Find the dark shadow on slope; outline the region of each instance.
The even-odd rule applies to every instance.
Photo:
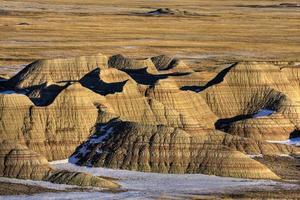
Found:
[[[173,66],[171,64],[172,60],[173,59],[164,55],[159,55],[161,56],[152,57],[151,60],[155,66],[157,70],[167,70],[172,68]]]
[[[290,137],[288,138],[292,139],[295,138],[299,138],[300,136],[300,130],[296,130],[298,129],[294,130],[294,131],[290,133]]]
[[[15,88],[17,84],[23,80],[26,75],[31,73],[31,71],[33,71],[35,67],[35,65],[36,65],[41,62],[41,60],[37,60],[27,65],[20,71],[8,80],[6,84],[7,84],[8,87]]]
[[[127,80],[120,82],[111,83],[107,83],[103,81],[99,78],[100,69],[96,69],[87,74],[79,81],[83,86],[88,88],[93,91],[97,93],[105,96],[105,95],[117,93],[122,92],[124,86],[128,80]]]
[[[197,93],[202,91],[204,86],[184,86],[180,88],[181,90],[186,91],[190,91],[197,92]]]
[[[151,74],[147,72],[147,68],[144,68],[140,69],[122,69],[122,70],[132,77],[137,83],[145,85],[149,85],[152,86],[156,84],[159,80],[166,79],[171,76],[184,76],[189,74],[191,73],[178,73],[160,74]]]
[[[179,61],[178,59],[166,56],[167,55],[160,55],[158,56],[152,57],[151,60],[155,66],[157,70],[163,71],[165,70],[169,70],[175,67],[176,67],[176,65]]]
[[[71,83],[72,82],[64,82],[64,85],[57,85],[53,84],[48,86],[45,85],[47,84],[42,84],[39,88],[31,89],[27,94],[32,101],[36,106],[47,106],[53,103],[55,99],[60,93],[63,90],[68,87]],[[39,93],[39,96],[37,97],[33,97],[35,96],[31,94],[35,92],[36,89]]]
[[[216,77],[215,77],[204,85],[205,86],[184,86],[179,89],[183,90],[188,90],[196,92],[201,92],[214,85],[216,85],[224,81],[224,78],[231,69],[239,63],[235,63],[230,66],[224,69],[220,72],[218,73]]]
[[[241,115],[235,116],[231,118],[226,118],[217,120],[214,125],[215,125],[215,128],[222,131],[226,132],[230,124],[234,123],[235,122],[244,120],[252,118],[254,116],[251,114],[247,114],[249,115]]]
[[[0,81],[0,90],[7,90],[11,88],[7,87],[7,79],[1,78]]]
[[[94,147],[109,139],[110,135],[111,134],[115,134],[111,131],[113,127],[118,127],[121,122],[118,118],[112,118],[106,123],[97,123],[95,126],[95,132],[88,138],[76,148],[76,149],[70,156],[68,160],[71,163],[78,165],[86,165],[88,161],[88,157],[85,157],[85,155],[91,152]]]
[[[272,115],[272,114],[277,111],[273,110],[272,110],[264,108],[262,109],[260,109],[256,112],[252,114],[238,115],[231,118],[226,118],[217,120],[215,124],[215,128],[219,130],[222,130],[226,132],[227,127],[232,123],[239,121],[250,119],[253,119],[268,116]]]
[[[58,83],[54,83],[48,86],[47,85],[46,83],[29,87],[22,89],[20,89],[16,88],[7,81],[3,81],[3,83],[0,82],[0,91],[15,91],[15,93],[19,94],[23,94],[29,97],[32,102],[37,106],[47,106],[51,104],[54,100],[57,95],[65,88],[70,85],[70,81],[66,82],[64,82],[65,84]]]
[[[141,69],[148,66],[142,62],[148,60],[146,59],[135,59],[123,56],[122,54],[116,54],[118,55],[114,55],[110,57],[109,57],[108,61],[108,65],[110,68],[114,68],[119,70],[128,69]]]

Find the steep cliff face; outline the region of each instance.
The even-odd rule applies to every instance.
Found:
[[[294,66],[286,66],[281,68],[281,72],[285,74],[290,82],[291,82],[294,87],[298,87],[298,88],[300,87],[299,83],[300,79],[300,66],[299,64],[295,66],[295,63]]]
[[[211,143],[210,137],[202,136],[196,136],[185,131],[179,128],[175,128],[162,125],[143,125],[138,123],[130,122],[113,121],[107,124],[100,125],[95,135],[78,147],[76,153],[72,155],[71,161],[82,165],[93,166],[102,166],[107,167],[151,172],[168,173],[200,173],[213,174],[223,176],[230,176],[252,178],[265,178],[278,179],[278,177],[266,167],[243,154],[237,151],[229,149],[219,143]]]
[[[99,112],[93,102],[98,100],[93,97],[94,93],[86,88],[82,87],[78,82],[69,86],[60,92],[53,102],[53,103],[46,107],[34,106],[27,96],[20,94],[1,95],[0,98],[2,103],[0,107],[2,112],[1,119],[1,139],[18,141],[22,144],[26,144],[30,149],[43,155],[49,160],[65,159],[73,152],[76,147],[90,135],[90,129],[94,126]],[[99,96],[99,100],[101,101],[101,96]]]
[[[299,85],[295,84],[294,78],[285,71],[281,70],[280,67],[272,63],[258,62],[252,62],[248,63],[238,63],[224,70],[202,88],[204,90],[201,93],[212,110],[218,117],[234,121],[234,118],[249,118],[249,115],[254,115],[264,109],[271,110],[275,113],[281,113],[286,120],[280,120],[287,126],[292,127],[290,123],[291,123],[296,127],[293,129],[298,129],[299,123],[299,97]],[[261,122],[268,119],[252,119],[247,121],[246,123],[263,123]],[[273,124],[280,119],[273,118]]]
[[[287,99],[286,94],[282,93],[277,86],[281,87],[290,85],[287,79],[280,72],[279,67],[266,63],[238,63],[225,69],[221,72],[213,79],[206,84],[202,89],[203,91],[201,94],[203,95],[213,111],[221,118],[228,118],[241,115],[253,114],[262,108],[274,107],[274,109],[279,109],[278,107]]]
[[[283,141],[289,139],[296,127],[290,120],[283,115],[279,113],[273,114],[269,116],[265,116],[256,118],[252,118],[234,122],[223,128],[224,131],[233,135],[238,135],[243,137],[262,140],[266,140]]]
[[[149,59],[135,60],[118,55],[107,58],[100,54],[94,56],[43,61],[37,61],[29,65],[15,76],[3,84],[4,89],[15,89],[18,93],[5,91],[0,93],[0,133],[2,141],[19,144],[15,147],[4,148],[2,155],[2,176],[7,176],[48,180],[53,182],[68,183],[79,182],[84,177],[92,183],[97,182],[94,177],[87,175],[76,176],[70,172],[57,172],[50,168],[47,161],[65,159],[72,155],[70,161],[76,164],[166,173],[202,173],[237,177],[278,179],[279,177],[262,164],[245,155],[264,155],[299,154],[299,148],[289,145],[269,143],[265,140],[285,140],[292,136],[298,138],[299,114],[299,80],[296,72],[298,68],[281,68],[273,63],[249,62],[237,63],[225,68],[210,81],[202,84],[201,73],[195,72],[178,59],[160,56]],[[18,152],[24,152],[27,167],[21,173],[16,163],[22,153]],[[260,116],[262,110],[272,111],[265,116]],[[37,177],[31,175],[35,169]],[[101,185],[104,180],[97,179]],[[65,178],[65,181],[57,177]]]
[[[45,156],[50,160],[57,160],[64,159],[70,155],[75,148],[86,138],[90,135],[90,130],[95,124],[98,113],[98,111],[94,104],[92,99],[94,94],[86,88],[82,87],[79,83],[76,83],[71,85],[62,91],[60,93],[55,99],[53,103],[45,107],[33,107],[31,110],[31,117],[29,121],[30,127],[27,128],[27,134],[31,136],[27,143],[28,147],[40,153]]]
[[[22,94],[18,94],[14,92],[10,94],[0,94],[0,121],[0,135],[2,140],[18,141],[23,144],[25,144],[27,139],[29,139],[26,133],[26,126],[28,125],[28,121],[30,117],[30,111],[34,105],[33,104],[28,97]]]
[[[138,71],[134,70],[127,73],[113,68],[101,70],[84,78],[81,80],[82,84],[94,91],[104,96],[106,100],[107,111],[123,120],[132,121],[148,124],[162,124],[176,127],[195,128],[193,127],[208,128],[213,128],[215,122],[217,118],[211,111],[202,97],[192,92],[180,90],[172,76],[170,77],[156,73],[152,74],[144,71]],[[198,115],[197,112],[202,112],[202,115]]]
[[[159,119],[158,121],[163,124],[174,127],[179,127],[185,130],[194,131],[205,130],[213,128],[214,124],[217,119],[214,113],[213,114],[204,100],[201,96],[189,91],[181,91],[176,84],[176,82],[171,78],[160,80],[160,81],[152,87],[147,90],[147,96],[150,101],[150,105],[155,115]]]

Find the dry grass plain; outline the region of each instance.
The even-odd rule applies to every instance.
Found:
[[[270,5],[282,3],[294,3],[298,1],[256,0],[247,1],[239,0],[189,0],[185,1],[179,0],[158,1],[142,0],[133,0],[127,1],[116,0],[0,0],[0,67],[27,63],[39,58],[50,58],[92,54],[100,52],[109,55],[121,53],[129,56],[140,57],[146,57],[159,54],[168,54],[194,61],[209,60],[227,61],[238,60],[266,60],[295,61],[300,60],[300,8],[251,8],[246,5]],[[161,7],[176,8],[200,13],[200,16],[142,16],[135,13],[144,13]]]

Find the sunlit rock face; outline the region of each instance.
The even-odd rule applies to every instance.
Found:
[[[31,149],[43,155],[49,160],[55,160],[67,158],[81,142],[90,135],[90,129],[96,121],[98,111],[91,100],[93,93],[86,88],[82,87],[78,82],[66,88],[58,94],[53,102],[48,106],[42,107],[34,105],[27,96],[20,94],[1,95],[2,100],[1,133],[1,138],[7,140],[14,140],[26,145]]]
[[[29,149],[26,145],[22,145],[17,143],[5,140],[0,140],[0,176],[3,176],[12,178],[27,179],[43,181],[48,181],[53,183],[73,185],[84,186],[89,186],[105,188],[112,189],[119,188],[119,185],[111,181],[107,180],[103,178],[93,176],[90,174],[85,173],[56,170],[51,167],[45,157]]]
[[[1,155],[0,156],[0,175],[3,176],[17,178],[26,179],[41,180],[49,175],[52,169],[50,167],[46,158],[31,150],[25,145],[18,144],[15,142],[2,140],[0,144],[1,144],[0,151]]]
[[[252,118],[234,122],[229,125],[224,130],[224,131],[234,135],[238,135],[244,137],[263,140],[286,140],[290,138],[291,134],[295,129],[295,125],[287,118],[283,114],[277,113],[279,114],[274,114],[267,116],[261,116],[255,115],[255,118]]]
[[[62,82],[77,81],[81,78],[86,74],[94,69],[98,68],[107,68],[107,62],[108,58],[101,54],[90,56],[83,56],[79,57],[69,58],[42,60],[38,60],[32,63],[27,66],[21,71],[9,80],[9,83],[14,87],[20,89],[31,88],[39,86],[46,83],[53,83]]]
[[[238,63],[224,70],[214,79],[205,86],[201,95],[204,97],[214,113],[220,118],[225,119],[230,119],[233,123],[237,118],[239,124],[243,123],[247,127],[249,123],[253,123],[253,126],[249,125],[255,129],[256,124],[262,124],[270,122],[268,128],[274,129],[278,127],[288,127],[285,132],[290,132],[291,129],[298,129],[299,123],[299,85],[295,76],[290,74],[292,70],[283,69],[273,63],[261,62],[246,62],[242,63]],[[265,115],[262,111],[272,110],[273,111],[270,116],[266,116],[262,118],[259,117],[260,114]],[[285,139],[289,137],[289,133],[281,133],[286,136],[277,136],[278,138]],[[242,120],[247,120],[247,122],[240,121]],[[263,126],[257,125],[262,129]],[[294,71],[299,70],[296,67]],[[265,136],[261,136],[262,140]],[[276,135],[276,130],[273,134]]]
[[[114,168],[143,171],[148,172],[171,173],[200,173],[213,174],[223,176],[231,176],[253,178],[266,178],[276,179],[280,178],[270,170],[261,164],[251,159],[241,152],[227,148],[220,143],[212,141],[210,136],[196,135],[185,131],[179,128],[175,128],[162,125],[144,125],[134,122],[113,121],[106,124],[100,125],[98,131],[82,145],[78,147],[76,152],[71,156],[70,161],[81,165]]]
[[[273,63],[261,62],[243,62],[230,65],[222,70],[210,81],[204,84],[200,74],[195,72],[180,60],[162,55],[146,59],[137,60],[118,55],[109,58],[100,54],[93,56],[37,61],[29,65],[9,80],[2,83],[3,90],[0,95],[0,133],[3,140],[17,143],[31,155],[35,155],[33,163],[41,163],[42,167],[37,176],[45,176],[50,170],[52,177],[47,177],[50,182],[58,177],[73,176],[69,173],[61,175],[48,169],[47,160],[69,159],[74,163],[91,167],[95,166],[164,173],[201,173],[235,177],[276,179],[280,178],[267,167],[246,155],[266,155],[299,154],[299,148],[290,145],[269,143],[268,140],[286,140],[290,137],[298,137],[299,111],[299,81],[296,67],[281,68]],[[35,167],[32,163],[20,178],[32,178],[28,173]],[[15,173],[4,172],[3,177]],[[3,157],[7,155],[9,151],[3,151]],[[4,170],[6,164],[0,165]],[[92,182],[95,178],[89,177]]]
[[[254,114],[261,109],[269,109],[278,110],[283,109],[284,106],[288,106],[289,101],[294,101],[295,104],[298,97],[297,93],[297,88],[291,85],[285,74],[281,72],[279,67],[272,64],[273,63],[257,62],[251,62],[249,63],[237,63],[224,70],[204,87],[202,94],[214,112],[221,118],[228,118],[240,115]],[[294,105],[289,105],[294,107]]]

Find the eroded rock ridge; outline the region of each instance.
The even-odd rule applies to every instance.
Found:
[[[164,173],[198,173],[247,178],[279,179],[280,177],[263,164],[253,159],[252,155],[299,155],[299,147],[278,143],[272,143],[268,141],[283,141],[293,138],[299,137],[300,109],[300,68],[288,63],[262,62],[242,62],[232,64],[222,70],[212,79],[203,84],[201,74],[194,71],[181,60],[163,55],[151,58],[134,60],[121,55],[116,55],[109,58],[101,54],[93,56],[36,61],[30,64],[9,80],[1,82],[0,107],[0,132],[1,136],[0,157],[0,176],[23,178],[73,184],[81,183],[85,186],[91,185],[114,188],[118,187],[115,183],[86,174],[76,174],[52,169],[48,161],[67,159],[78,165],[104,167]]]

